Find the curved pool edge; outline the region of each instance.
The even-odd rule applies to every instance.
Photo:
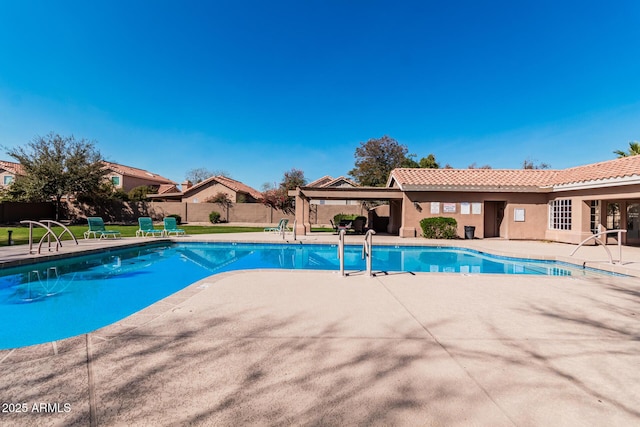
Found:
[[[87,335],[91,336],[93,343],[107,342],[127,334],[156,319],[173,311],[183,303],[198,294],[212,284],[233,275],[249,272],[262,271],[260,270],[239,270],[214,274],[190,284],[174,293],[126,317],[108,325],[87,333],[54,341],[9,349],[0,349],[0,366],[19,363],[52,357],[75,351],[87,351]],[[274,270],[261,270],[265,272]]]

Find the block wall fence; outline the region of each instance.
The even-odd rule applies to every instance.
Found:
[[[100,216],[108,223],[137,223],[137,217],[148,216],[158,222],[168,215],[175,214],[180,215],[183,223],[199,223],[210,224],[209,215],[212,211],[220,212],[222,220],[232,223],[241,223],[261,225],[278,223],[281,218],[288,218],[292,223],[296,215],[284,213],[259,203],[232,203],[228,209],[215,203],[144,202],[111,202],[98,205],[87,205],[70,202],[62,205],[59,219],[75,223],[86,223],[86,216]],[[55,219],[55,203],[31,203],[1,202],[0,207],[0,224],[15,224],[22,220]],[[360,205],[313,205],[310,219],[312,224],[323,225],[329,225],[334,215],[341,213],[362,215],[367,216],[367,210]]]

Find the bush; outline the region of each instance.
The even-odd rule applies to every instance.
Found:
[[[359,219],[363,220],[365,225],[367,221],[367,217],[363,216],[360,216],[356,214],[349,214],[339,213],[341,214],[336,214],[333,218],[334,223],[337,224],[341,221],[343,220],[352,221]]]
[[[420,221],[420,225],[422,229],[423,236],[426,238],[435,239],[453,239],[457,238],[457,222],[454,218],[444,217],[432,217],[430,218],[425,218]]]
[[[155,192],[151,186],[139,186],[132,188],[128,194],[128,199],[135,202],[142,201],[147,199],[147,194]]]
[[[171,215],[167,215],[167,217],[172,217],[176,219],[177,226],[181,224],[181,216],[178,214],[169,214]]]
[[[209,214],[209,219],[211,223],[219,223],[221,214],[219,212],[213,211]]]

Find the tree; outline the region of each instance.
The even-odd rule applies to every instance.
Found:
[[[84,139],[76,140],[73,136],[65,137],[51,133],[44,137],[36,137],[25,146],[8,150],[7,154],[19,162],[24,170],[24,175],[16,177],[14,184],[16,184],[15,190],[19,191],[18,199],[30,201],[46,201],[54,199],[56,203],[56,219],[59,219],[60,203],[62,197],[69,195],[89,194],[99,188],[106,173],[99,151],[95,147],[95,143]]]
[[[424,158],[420,159],[419,166],[421,168],[426,168],[439,169],[440,167],[439,163],[436,160],[434,155],[430,154],[426,157],[422,157]]]
[[[532,160],[528,158],[523,161],[523,169],[535,169],[533,170],[542,169],[549,169],[552,167],[548,164],[543,162],[544,163],[536,163],[536,160]]]
[[[468,169],[492,169],[492,167],[490,165],[486,164],[481,166],[477,166],[476,161],[468,166]]]
[[[135,202],[143,201],[147,199],[147,195],[154,192],[153,188],[149,186],[138,186],[131,189],[128,194],[128,199]]]
[[[356,158],[355,167],[348,174],[354,178],[360,184],[366,186],[384,186],[391,171],[407,163],[407,159],[412,160],[407,156],[408,150],[406,146],[399,144],[396,140],[385,135],[381,138],[368,140],[365,144],[363,141],[356,149],[354,157]]]
[[[629,151],[627,152],[621,150],[617,150],[613,152],[619,157],[617,158],[619,158],[631,156],[638,155],[640,154],[640,142],[636,141],[632,141],[630,142],[629,143]]]
[[[291,171],[285,172],[283,178],[282,182],[280,183],[280,187],[289,190],[293,190],[298,187],[304,186],[307,182],[303,171],[293,168],[292,167]]]
[[[228,223],[229,217],[229,210],[233,203],[226,192],[218,192],[213,196],[205,200],[205,202],[210,203],[215,203],[221,206],[221,207],[226,213],[226,220]]]
[[[410,154],[406,156],[405,156],[404,160],[401,163],[399,167],[404,168],[420,168],[419,163],[413,159],[417,156],[414,154]]]
[[[288,214],[293,214],[295,211],[295,207],[294,198],[288,195],[288,190],[293,190],[297,187],[304,186],[307,182],[303,171],[293,168],[291,171],[285,172],[282,180],[278,188],[274,188],[268,189],[262,193],[262,197],[261,202],[270,207]]]
[[[186,174],[185,179],[195,184],[201,182],[213,176],[219,176],[232,177],[227,171],[221,170],[213,170],[213,171],[203,167],[189,170]]]

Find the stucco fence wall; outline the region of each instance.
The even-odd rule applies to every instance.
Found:
[[[160,202],[152,202],[148,204],[158,219],[170,214],[180,214],[184,222],[194,222],[209,223],[209,213],[215,211],[221,213],[221,219],[231,223],[242,223],[271,224],[276,223],[282,218],[287,218],[292,223],[295,218],[295,214],[287,214],[259,203],[233,203],[227,208],[215,203],[182,203]],[[335,215],[340,213],[366,215],[365,209],[359,205],[314,205],[310,217],[311,224],[328,225]]]
[[[65,218],[75,223],[84,223],[87,216],[101,216],[106,222],[117,223],[136,223],[138,217],[148,216],[159,222],[163,217],[173,214],[179,214],[183,223],[210,223],[209,214],[213,211],[220,212],[222,220],[232,223],[243,223],[260,225],[277,223],[281,218],[288,218],[292,224],[295,216],[284,213],[259,203],[232,203],[228,209],[216,203],[144,202],[112,202],[94,206],[71,203],[67,205]],[[310,216],[311,224],[318,225],[329,225],[334,215],[341,213],[362,215],[366,216],[366,210],[360,205],[314,205]]]
[[[86,217],[93,216],[100,216],[108,223],[136,223],[139,217],[147,216],[159,221],[167,215],[176,214],[180,215],[183,223],[210,223],[209,215],[213,210],[221,213],[221,219],[231,223],[243,223],[260,225],[277,223],[281,218],[288,218],[293,224],[294,214],[289,215],[259,203],[232,203],[228,210],[219,204],[211,203],[144,202],[120,202],[114,201],[97,205],[88,205],[75,202],[63,203],[61,207],[60,219],[74,223],[86,223]],[[5,224],[15,223],[25,219],[35,220],[55,218],[55,203],[32,203],[2,202],[0,206],[0,223]],[[330,225],[330,221],[337,214],[354,214],[367,216],[367,210],[360,205],[311,205],[310,222],[314,225]]]
[[[51,202],[34,203],[22,202],[2,202],[0,205],[0,223],[7,224],[17,223],[22,220],[32,220],[55,219],[55,203]]]

